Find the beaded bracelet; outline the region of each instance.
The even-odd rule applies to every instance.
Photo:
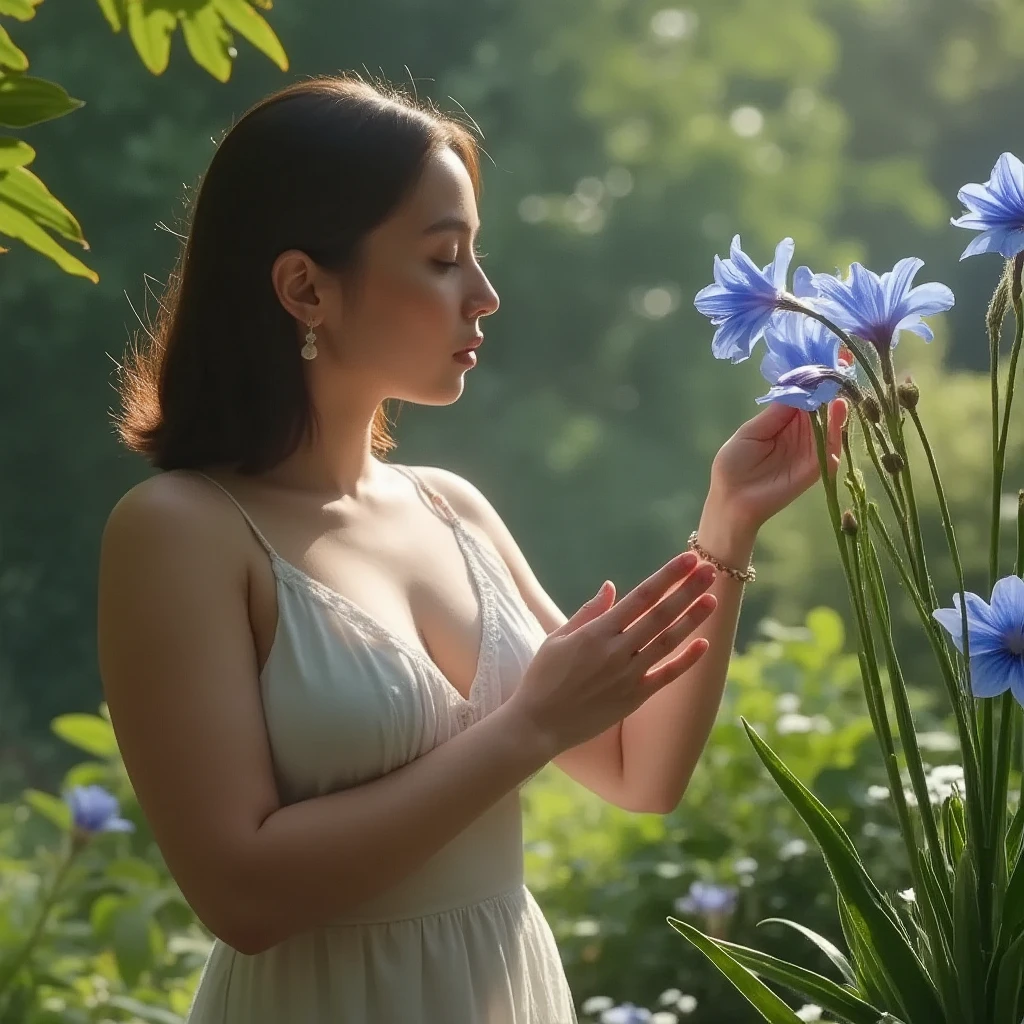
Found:
[[[756,572],[752,563],[744,570],[739,570],[725,565],[704,549],[697,541],[698,534],[696,530],[690,535],[688,545],[689,549],[695,551],[700,557],[714,565],[717,569],[740,581],[753,583],[756,579]]]

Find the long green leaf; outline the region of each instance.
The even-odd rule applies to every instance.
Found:
[[[956,975],[960,985],[961,1010],[965,1024],[977,1021],[983,1022],[985,992],[984,979],[984,965],[981,960],[982,952],[982,943],[977,880],[969,851],[964,850],[956,870],[953,911],[955,944],[954,949]]]
[[[76,219],[49,191],[41,180],[25,167],[21,166],[0,174],[0,202],[18,209],[41,227],[80,244],[85,242],[80,225]]]
[[[750,971],[721,949],[715,942],[687,923],[668,917],[668,923],[702,952],[770,1024],[801,1024],[801,1020],[789,1006]]]
[[[1019,1018],[1018,1008],[1021,998],[1021,983],[1024,970],[1024,934],[1015,941],[1003,955],[998,966],[998,978],[995,985],[993,1023],[1000,1024],[1004,1022],[1017,1022]]]
[[[758,755],[816,839],[837,887],[847,903],[854,925],[860,922],[871,943],[877,950],[882,967],[896,985],[913,1024],[938,1024],[944,1020],[944,1014],[933,984],[902,928],[894,912],[868,875],[849,838],[831,813],[790,771],[744,719],[743,725]]]
[[[271,27],[263,17],[256,12],[246,0],[214,0],[216,8],[228,25],[257,49],[263,53],[283,71],[288,71],[289,61],[282,45]]]
[[[24,128],[65,115],[85,104],[73,98],[60,86],[55,83],[16,72],[0,72],[0,125],[13,128]]]
[[[883,1012],[863,1000],[849,989],[817,973],[753,949],[721,940],[715,940],[717,947],[729,954],[742,966],[769,980],[782,985],[850,1024],[876,1024]]]
[[[836,967],[850,986],[857,988],[858,984],[854,971],[849,961],[837,947],[827,939],[814,931],[796,922],[781,918],[769,918],[758,922],[758,927],[766,924],[777,923],[794,929],[810,940]]]
[[[837,905],[842,929],[851,952],[852,962],[858,981],[858,989],[864,993],[870,1001],[876,1004],[899,1007],[900,1003],[899,997],[878,964],[873,949],[861,940],[841,894],[837,894]]]
[[[1008,864],[1015,865],[1020,855],[1022,838],[1024,834],[1024,798],[1022,798],[1008,828],[1006,838],[1006,855]]]
[[[1004,897],[1002,919],[1000,925],[1000,937],[998,945],[1004,947],[1016,940],[1021,924],[1024,920],[1024,857],[1020,857],[1014,865]]]
[[[19,240],[54,261],[64,271],[71,274],[84,277],[95,283],[99,280],[98,275],[84,264],[65,250],[35,222],[19,210],[0,201],[0,233]]]

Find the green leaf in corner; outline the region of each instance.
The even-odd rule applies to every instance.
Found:
[[[99,716],[82,713],[71,713],[57,716],[51,723],[51,728],[55,735],[92,755],[103,758],[115,757],[118,752],[117,742],[111,725]]]
[[[18,167],[22,167],[32,162],[36,154],[33,148],[21,140],[11,137],[0,137],[0,172],[5,172]]]
[[[30,20],[34,17],[36,8],[43,0],[0,0],[0,15],[11,17],[23,22]]]
[[[229,51],[231,47],[231,36],[224,23],[210,2],[202,6],[182,14],[182,28],[186,44],[194,60],[220,82],[225,82],[230,78],[232,63]]]
[[[740,719],[759,757],[816,839],[837,889],[844,901],[854,927],[864,941],[870,943],[884,972],[894,983],[909,1017],[914,1021],[944,1021],[944,1013],[934,986],[890,904],[868,875],[851,841],[833,815],[790,771],[745,719]]]
[[[176,14],[165,8],[156,6],[143,0],[126,0],[125,12],[129,35],[146,68],[154,75],[160,75],[166,70],[169,60],[172,34],[177,23]]]
[[[849,1024],[877,1024],[883,1012],[866,1002],[850,989],[814,972],[752,949],[721,940],[714,940],[719,949],[731,955],[738,963],[764,978],[782,985]]]
[[[245,0],[214,0],[215,7],[228,26],[263,53],[283,71],[288,71],[289,61],[282,45],[268,22]]]
[[[857,988],[858,984],[854,971],[849,961],[835,945],[821,935],[798,923],[787,919],[777,918],[769,918],[758,922],[758,927],[765,924],[776,923],[795,929],[811,941],[835,965],[848,985]]]
[[[789,1006],[750,971],[718,946],[715,942],[687,923],[668,917],[668,923],[702,952],[770,1024],[801,1024],[801,1019]]]
[[[42,79],[31,77],[18,72],[0,71],[0,125],[15,128],[24,128],[65,115],[84,105],[82,101],[73,98],[58,84]]]
[[[64,271],[75,276],[84,277],[95,283],[99,280],[98,274],[68,252],[30,218],[12,206],[0,201],[0,235],[6,235],[22,242],[53,261]]]
[[[121,10],[121,3],[117,0],[97,0],[101,11],[115,33],[120,32],[122,27]]]
[[[0,25],[0,64],[18,71],[24,71],[29,67],[27,55],[16,46],[5,29]]]

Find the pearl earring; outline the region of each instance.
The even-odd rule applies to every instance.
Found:
[[[305,337],[305,345],[301,348],[300,353],[304,359],[309,360],[316,358],[317,352],[316,343],[317,339],[312,322],[310,322],[308,331]]]

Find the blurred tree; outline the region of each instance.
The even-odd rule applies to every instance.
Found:
[[[847,0],[697,0],[675,8],[657,0],[483,0],[474,4],[388,0],[344,10],[324,1],[275,9],[274,24],[298,74],[353,68],[406,82],[451,111],[463,107],[482,128],[487,157],[481,242],[502,301],[462,400],[446,410],[406,407],[399,416],[397,461],[443,463],[477,483],[498,507],[554,598],[569,613],[608,575],[623,593],[683,545],[700,513],[711,457],[763,392],[756,362],[729,368],[712,360],[708,324],[692,309],[692,295],[711,278],[712,257],[739,231],[747,249],[767,262],[779,237],[794,236],[798,261],[826,270],[860,257],[882,270],[907,253],[929,258],[921,279],[945,280],[971,317],[946,350],[967,366],[991,283],[980,265],[952,272],[965,241],[948,224],[959,181],[984,180],[998,151],[1020,147],[1005,127],[1021,82],[1016,15],[1008,3]],[[95,570],[100,529],[112,503],[147,471],[118,450],[109,423],[111,370],[146,314],[178,251],[174,231],[183,232],[182,183],[194,183],[212,154],[211,141],[253,100],[281,84],[280,72],[248,50],[239,51],[232,80],[217,91],[193,62],[175,69],[173,79],[142,76],[127,46],[97,62],[109,30],[91,9],[71,7],[57,36],[37,20],[21,27],[34,67],[91,101],[75,116],[43,125],[42,174],[87,224],[100,286],[86,290],[37,260],[6,261],[0,291],[9,336],[0,388],[0,478],[17,483],[0,493],[0,729],[40,737],[58,713],[95,707],[100,695],[94,644]],[[756,554],[762,574],[747,594],[740,643],[766,614],[796,622],[813,603],[841,604],[841,581],[817,493],[811,493],[767,526]],[[940,347],[909,344],[899,353],[923,384],[923,404],[943,401],[942,470],[956,476],[962,514],[986,485],[971,462],[969,438],[985,434],[969,406],[985,382],[943,372]],[[984,58],[954,80],[931,59],[967,35]],[[885,131],[882,144],[870,145],[875,120]]]

